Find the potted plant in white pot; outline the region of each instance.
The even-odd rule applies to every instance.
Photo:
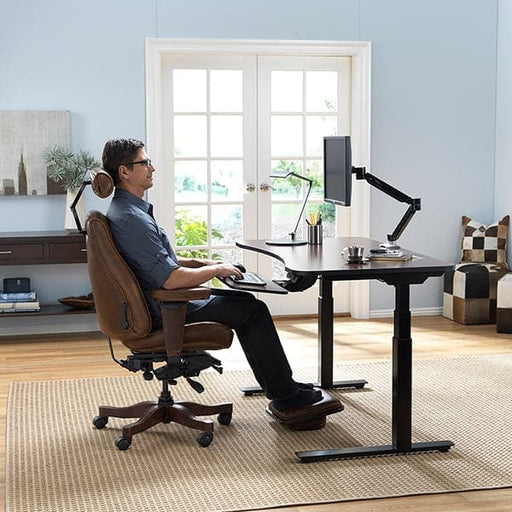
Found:
[[[60,184],[66,192],[67,196],[66,203],[65,229],[69,231],[76,231],[77,229],[70,207],[85,177],[88,170],[101,165],[90,152],[79,150],[76,154],[69,150],[59,146],[55,147],[46,149],[43,155],[44,160],[47,166],[47,175],[51,180]],[[83,218],[83,203],[77,206],[77,212],[79,217]]]

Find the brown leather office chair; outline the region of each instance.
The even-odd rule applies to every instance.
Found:
[[[133,435],[160,423],[175,422],[201,431],[196,440],[202,446],[208,446],[213,439],[213,421],[196,417],[217,414],[220,424],[228,425],[232,417],[232,403],[205,405],[189,402],[174,402],[169,389],[169,384],[175,384],[178,377],[184,376],[196,391],[201,392],[203,388],[199,382],[191,380],[203,370],[210,367],[222,373],[221,362],[205,351],[229,348],[233,337],[232,329],[222,324],[210,322],[185,324],[186,302],[190,300],[208,298],[210,290],[202,287],[178,290],[154,290],[153,295],[159,302],[162,310],[163,328],[152,331],[151,319],[144,296],[136,278],[115,247],[108,221],[104,215],[97,211],[91,211],[86,222],[88,266],[98,321],[101,330],[108,338],[113,359],[119,364],[131,371],[142,371],[144,379],[150,380],[154,377],[162,381],[162,393],[156,402],[143,402],[127,407],[100,406],[98,415],[92,422],[99,430],[107,425],[109,417],[134,418],[140,419],[123,427],[122,434],[115,443],[120,450],[126,450],[131,444]],[[112,339],[121,341],[131,352],[124,360],[116,359],[112,346]],[[93,189],[105,190],[104,182],[108,182],[109,176],[101,175],[99,179],[104,185],[98,185],[97,176],[92,177]],[[162,363],[158,368],[155,363]]]

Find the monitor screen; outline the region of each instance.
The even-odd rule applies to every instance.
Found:
[[[326,136],[324,140],[324,200],[338,205],[351,206],[352,173],[351,150],[351,142],[349,136]]]

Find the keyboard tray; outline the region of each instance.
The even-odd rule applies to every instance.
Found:
[[[221,278],[220,280],[228,287],[235,290],[256,292],[267,293],[282,294],[286,294],[289,292],[279,285],[271,281],[266,281],[264,285],[260,285],[252,283],[247,283],[234,280],[231,278]]]

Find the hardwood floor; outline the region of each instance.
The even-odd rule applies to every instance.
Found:
[[[4,485],[5,435],[8,382],[70,379],[87,377],[125,375],[126,371],[111,361],[107,343],[100,333],[53,335],[22,337],[0,337],[0,512],[5,510]],[[441,317],[413,317],[413,335],[414,357],[428,359],[438,358],[512,353],[512,334],[496,334],[494,325],[462,326]],[[475,512],[512,510],[512,488],[493,490],[464,492],[435,495],[357,501],[282,508],[271,510],[285,512],[368,512],[393,510],[423,512],[454,511]],[[335,323],[335,361],[359,361],[386,360],[391,358],[392,319],[378,319],[370,321],[355,320],[345,317],[338,317]],[[316,318],[301,318],[279,318],[276,323],[293,368],[315,365],[317,357]],[[236,342],[228,351],[216,352],[227,370],[248,368],[241,349]],[[119,355],[125,354],[119,344]]]

